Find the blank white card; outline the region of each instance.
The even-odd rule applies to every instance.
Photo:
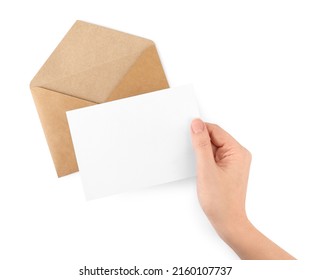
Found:
[[[67,112],[67,116],[83,185],[87,199],[93,199],[108,195],[142,187],[157,185],[194,176],[195,172],[194,154],[191,143],[190,127],[192,119],[199,117],[199,111],[192,86],[183,86],[158,91],[96,105]]]

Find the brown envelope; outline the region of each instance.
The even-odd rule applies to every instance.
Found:
[[[66,116],[66,111],[127,97],[167,88],[169,86],[154,43],[150,40],[128,34],[81,21],[77,21],[72,27],[30,83],[31,90],[50,150],[58,176],[63,176],[78,171],[78,168],[70,133]]]

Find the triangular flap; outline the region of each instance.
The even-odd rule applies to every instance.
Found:
[[[110,101],[122,98],[136,95],[140,94],[154,91],[164,89],[170,87],[167,80],[155,45],[152,45],[145,50],[138,58],[125,75],[116,88],[115,88],[106,101]]]
[[[87,70],[58,80],[54,80],[46,84],[42,85],[42,87],[69,95],[93,102],[100,103],[104,103],[120,82],[124,76],[135,62],[140,54],[126,56],[118,59]]]
[[[60,43],[33,79],[31,83],[31,87],[37,86],[42,87],[43,85],[55,80],[59,80],[76,74],[118,59],[125,56],[140,54],[144,49],[153,44],[151,40],[146,39],[111,29],[88,23],[81,21],[77,21],[68,32]]]
[[[80,108],[97,104],[92,102],[87,101],[60,93],[37,87],[31,89],[41,122],[49,147],[57,173],[59,177],[78,171],[78,167],[73,146],[66,115],[66,111]]]

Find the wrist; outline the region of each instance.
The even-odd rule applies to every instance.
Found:
[[[230,221],[225,223],[225,225],[219,226],[215,226],[215,228],[219,236],[230,246],[230,244],[235,243],[237,238],[242,238],[242,239],[254,229],[254,227],[249,220],[245,214],[234,218],[235,219],[230,219]]]

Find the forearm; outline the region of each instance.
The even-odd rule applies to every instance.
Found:
[[[269,239],[253,226],[247,218],[244,221],[234,224],[224,232],[220,235],[226,243],[232,248],[241,259],[250,260],[291,260],[296,259]]]

